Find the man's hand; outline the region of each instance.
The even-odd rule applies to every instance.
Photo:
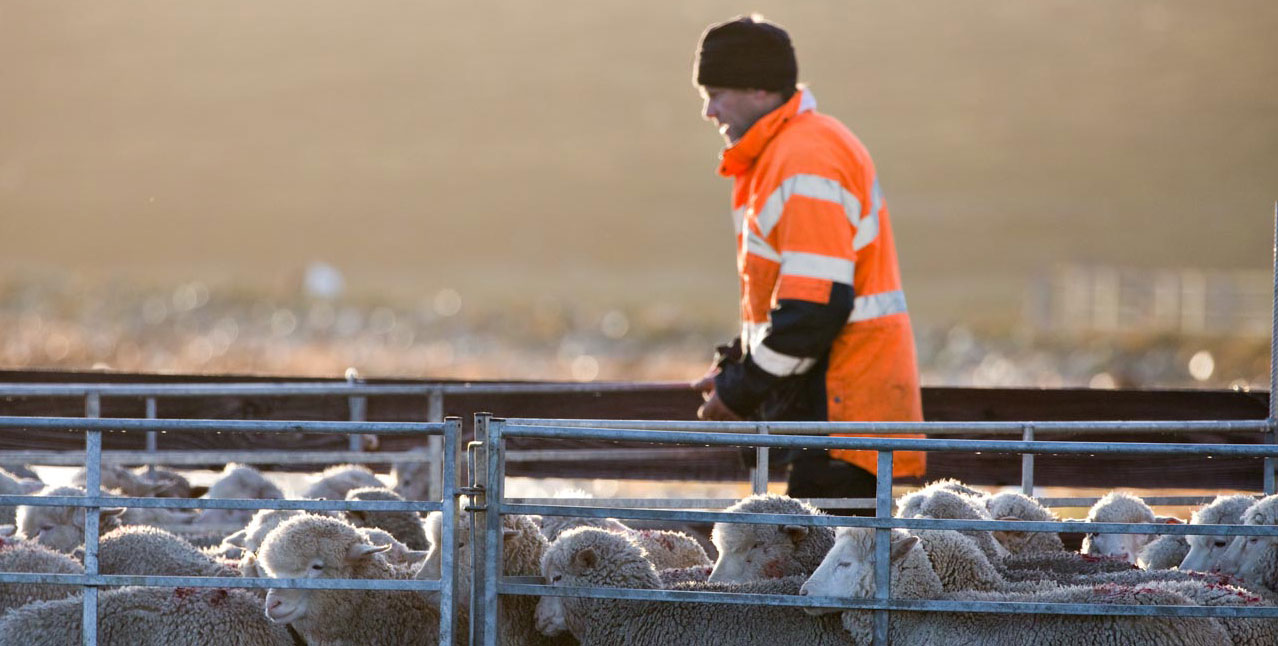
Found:
[[[711,392],[710,396],[697,412],[698,418],[707,421],[742,421],[742,418],[735,413],[725,405],[716,393]]]
[[[711,368],[703,377],[691,384],[692,388],[702,394],[705,398],[709,398],[714,392],[714,378],[719,372],[719,368]]]

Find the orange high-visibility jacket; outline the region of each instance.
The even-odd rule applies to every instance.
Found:
[[[922,421],[922,411],[916,353],[897,261],[890,218],[869,153],[855,135],[834,118],[818,113],[811,92],[802,87],[789,101],[755,123],[738,142],[724,151],[719,174],[735,179],[732,205],[737,237],[742,327],[740,360],[722,364],[715,388],[723,402],[740,416],[767,419],[827,419],[833,421]],[[894,454],[894,476],[922,476],[925,470],[925,453],[900,451]],[[874,473],[877,469],[876,452],[836,450],[831,455]],[[779,392],[788,393],[779,408],[769,405]]]

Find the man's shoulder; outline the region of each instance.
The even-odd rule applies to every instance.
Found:
[[[857,137],[838,119],[821,113],[807,112],[796,116],[775,139],[771,151],[774,163],[786,166],[795,166],[797,170],[801,168],[825,167],[846,168],[850,166],[865,166],[871,164],[869,153]]]

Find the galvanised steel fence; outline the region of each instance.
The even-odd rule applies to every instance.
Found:
[[[889,612],[903,611],[1175,617],[1278,618],[1276,607],[1241,607],[941,601],[891,598],[889,578],[890,532],[892,528],[968,530],[1238,536],[1278,536],[1278,526],[948,520],[893,518],[892,469],[895,450],[1045,454],[1199,455],[1264,458],[1266,494],[1274,493],[1274,458],[1278,458],[1273,419],[1247,421],[1120,422],[1035,422],[1032,427],[1043,431],[1148,433],[1209,431],[1264,434],[1267,443],[1258,445],[1025,441],[830,437],[826,434],[922,434],[1022,432],[1026,424],[1015,422],[826,423],[620,422],[538,419],[502,420],[485,414],[476,416],[476,433],[484,437],[486,483],[472,507],[483,514],[484,531],[475,545],[476,559],[482,554],[483,570],[475,573],[472,589],[472,616],[483,616],[472,631],[472,644],[497,645],[497,615],[501,595],[534,595],[850,609],[874,611],[874,644],[888,644]],[[501,577],[502,521],[503,514],[521,514],[675,521],[863,527],[876,529],[875,571],[876,589],[872,599],[582,587],[546,586],[535,577]],[[742,513],[678,509],[610,507],[606,500],[592,500],[593,505],[524,504],[504,499],[504,443],[508,437],[639,442],[696,446],[873,450],[879,452],[874,518]]]
[[[99,510],[104,507],[207,509],[272,509],[322,511],[332,510],[442,512],[441,539],[444,545],[453,545],[457,519],[455,459],[443,459],[443,496],[437,501],[366,501],[146,498],[103,496],[101,489],[102,435],[103,431],[192,432],[320,433],[355,435],[371,433],[441,437],[443,457],[455,456],[461,424],[457,417],[435,423],[139,419],[99,419],[100,401],[96,392],[86,394],[86,418],[32,417],[0,416],[0,428],[36,431],[83,431],[86,445],[82,460],[87,472],[85,496],[0,496],[0,506],[71,506],[85,508],[83,575],[0,572],[0,585],[30,583],[78,586],[82,588],[82,645],[97,646],[98,590],[104,586],[272,588],[438,592],[440,600],[440,646],[452,646],[456,605],[456,568],[454,551],[442,549],[440,580],[320,579],[108,575],[98,572]]]

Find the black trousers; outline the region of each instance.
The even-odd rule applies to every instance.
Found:
[[[827,452],[822,450],[799,451],[789,465],[787,487],[787,495],[796,498],[875,498],[877,479],[875,475],[861,468],[844,461],[830,458]],[[874,516],[874,508],[862,509],[828,509],[822,510],[832,515],[863,516]]]

